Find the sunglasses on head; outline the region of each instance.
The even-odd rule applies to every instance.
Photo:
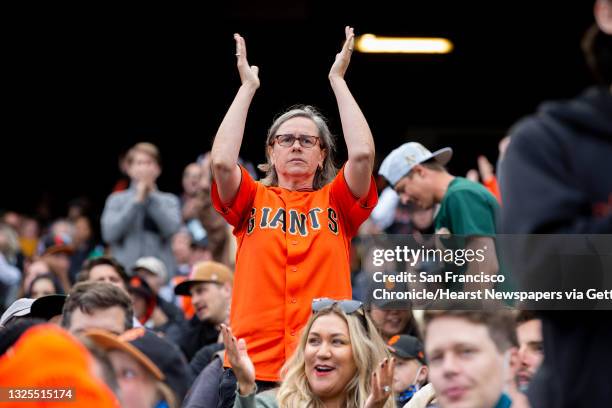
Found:
[[[366,320],[365,313],[362,302],[355,300],[339,300],[328,298],[318,298],[312,300],[312,309],[313,313],[317,313],[323,310],[331,308],[337,305],[344,313],[348,315],[353,314],[357,312],[358,316],[359,316],[365,330],[369,335],[368,325]]]

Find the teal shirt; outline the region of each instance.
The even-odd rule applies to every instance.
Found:
[[[504,393],[503,392],[499,400],[495,406],[492,408],[507,408],[511,407],[512,403],[511,399]]]
[[[484,186],[461,177],[455,177],[451,182],[440,204],[439,210],[434,220],[435,230],[446,228],[453,235],[478,236],[495,236],[496,230],[496,220],[500,211],[500,207],[496,199]]]
[[[496,198],[480,183],[473,182],[462,177],[455,177],[450,183],[446,192],[440,204],[440,208],[434,219],[435,231],[445,228],[450,232],[452,238],[442,240],[449,248],[464,248],[466,243],[464,238],[471,236],[482,236],[495,238],[497,221],[500,211],[500,206]],[[505,282],[494,286],[499,290],[511,290],[516,285],[503,266],[499,253],[497,254],[500,269],[498,273],[505,276]],[[465,267],[456,267],[447,265],[449,270],[461,273],[465,272]],[[449,285],[454,289],[458,289],[460,285]]]

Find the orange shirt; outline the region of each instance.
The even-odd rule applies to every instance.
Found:
[[[333,181],[319,190],[306,192],[292,191],[279,187],[267,187],[253,180],[247,171],[241,167],[242,181],[233,202],[222,204],[216,186],[213,182],[211,195],[214,206],[234,228],[233,232],[237,239],[237,251],[230,319],[230,323],[235,336],[246,340],[249,355],[255,366],[257,380],[279,381],[281,368],[296,347],[301,329],[306,323],[311,313],[312,298],[327,297],[338,299],[350,299],[352,295],[350,278],[349,257],[351,239],[377,203],[376,184],[372,178],[367,196],[357,199],[351,193],[341,170]]]

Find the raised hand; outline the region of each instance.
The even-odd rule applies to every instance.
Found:
[[[221,332],[223,335],[223,340],[225,347],[225,352],[232,367],[232,369],[237,379],[239,387],[239,391],[241,395],[247,395],[251,393],[255,390],[255,369],[253,364],[247,353],[246,342],[242,339],[238,340],[233,335],[230,328],[224,324],[221,324]]]
[[[351,56],[354,48],[354,29],[349,26],[345,26],[345,36],[346,38],[343,46],[340,52],[336,56],[335,60],[330,70],[329,75],[329,79],[337,78],[341,78],[343,79],[349,65]]]
[[[395,363],[395,359],[393,358],[389,359],[385,358],[372,374],[371,381],[371,393],[365,403],[364,408],[382,408],[385,404],[388,398],[392,395],[391,388]]]
[[[245,39],[238,34],[234,34],[234,38],[236,43],[236,49],[237,65],[242,85],[250,86],[256,89],[260,86],[260,83],[258,75],[259,69],[257,66],[249,66],[247,59],[247,53]]]

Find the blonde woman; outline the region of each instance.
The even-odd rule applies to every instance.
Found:
[[[223,327],[226,352],[238,381],[237,393],[234,408],[299,408],[303,407],[322,408],[342,407],[355,408],[393,408],[391,386],[395,360],[390,359],[385,345],[373,324],[365,314],[360,302],[352,300],[338,301],[326,298],[313,300],[313,314],[305,327],[296,351],[283,368],[283,380],[279,388],[256,395],[255,370],[247,352],[247,346],[244,339],[236,339],[228,327]]]

